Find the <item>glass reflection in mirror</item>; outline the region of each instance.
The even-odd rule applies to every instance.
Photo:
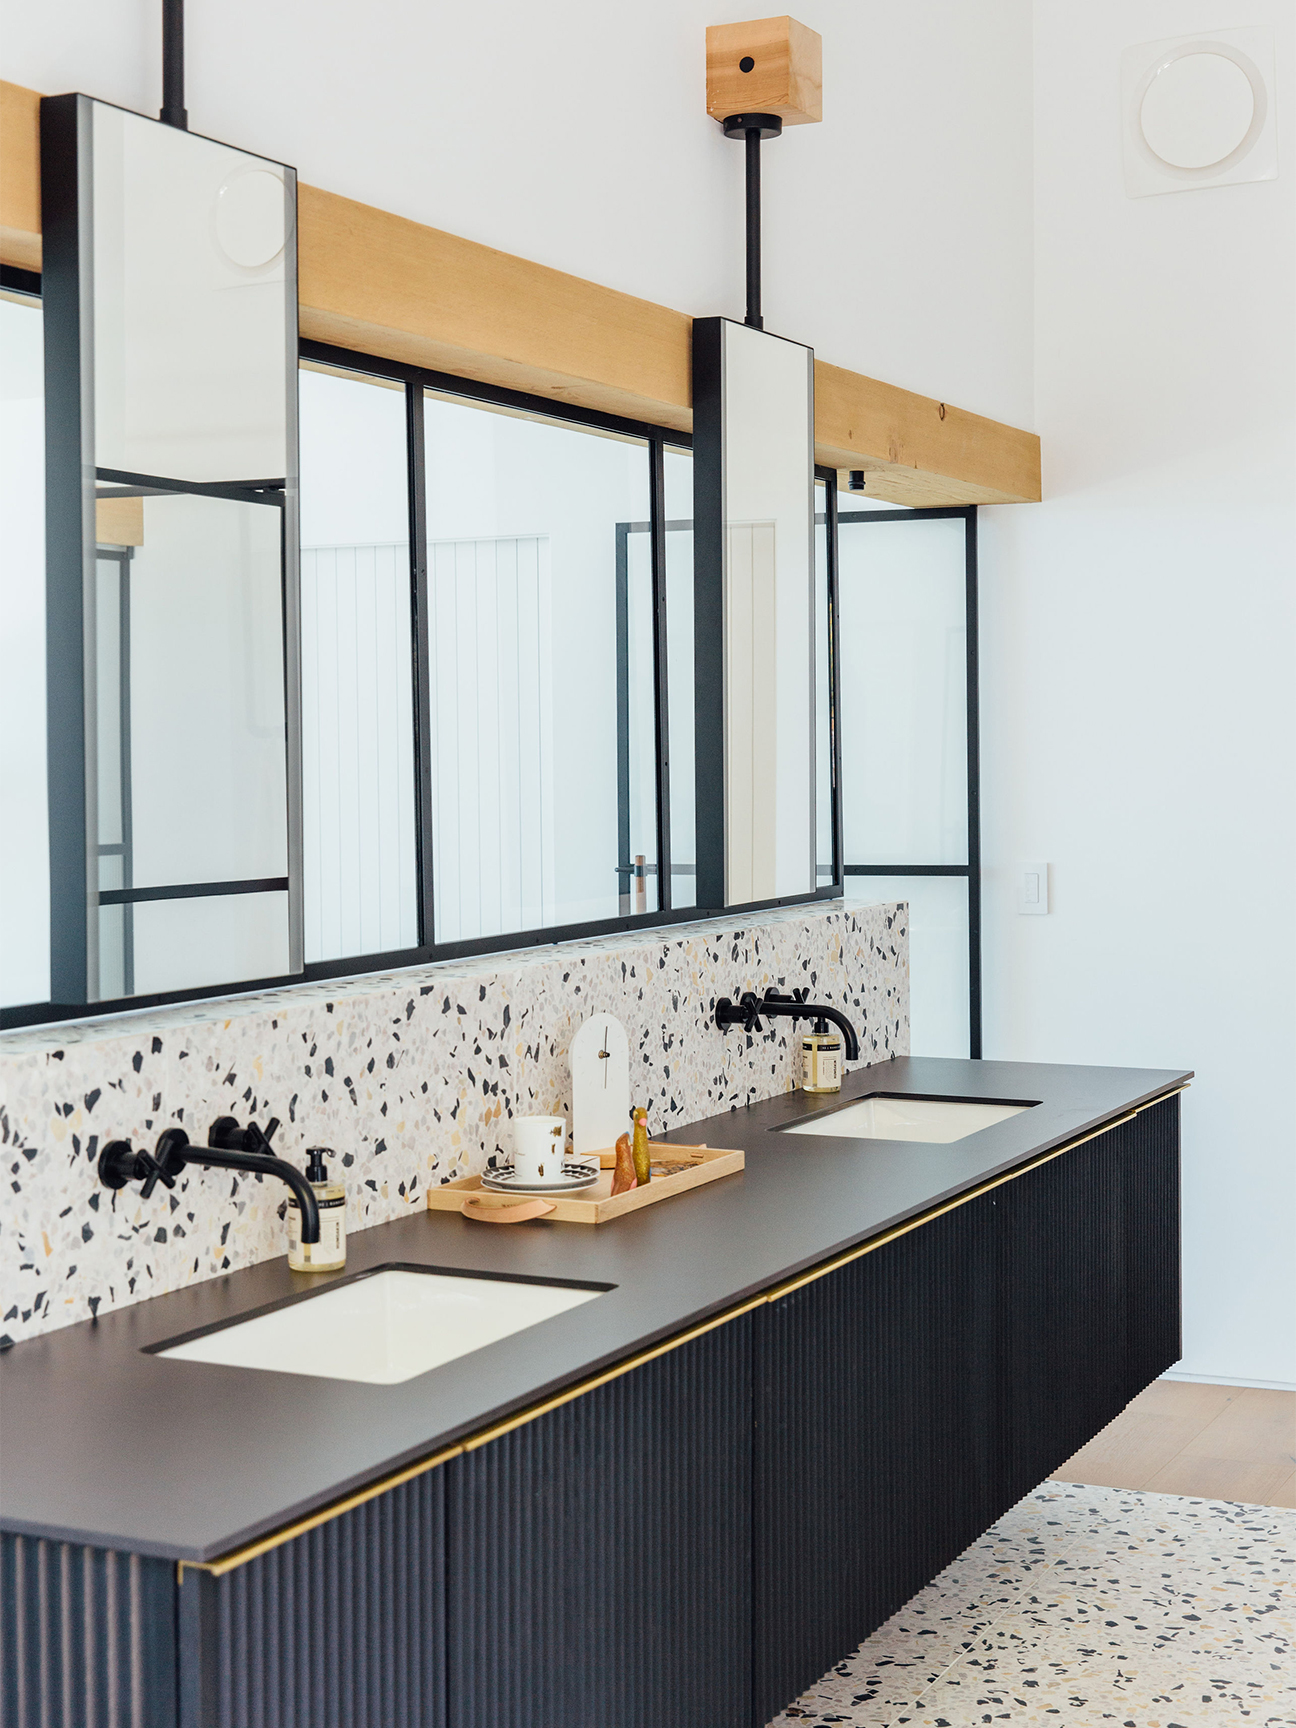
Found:
[[[424,399],[431,695],[434,925],[438,944],[657,910],[656,772],[648,445],[643,440],[428,390]]]
[[[291,169],[79,95],[41,101],[46,403],[46,539],[52,1000],[87,1003],[283,975],[302,968],[299,737],[295,177]]]
[[[414,739],[413,619],[405,392],[401,384],[310,364],[300,371],[301,457],[302,776],[305,959],[309,962],[406,950],[420,943]]]
[[[816,849],[813,354],[809,348],[726,319],[694,321],[696,792],[699,905],[732,905],[813,893],[816,886]]]

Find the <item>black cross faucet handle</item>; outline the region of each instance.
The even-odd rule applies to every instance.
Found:
[[[264,1131],[255,1121],[242,1129],[234,1116],[220,1116],[211,1123],[208,1134],[209,1148],[246,1152],[262,1156],[274,1156],[270,1141],[281,1122],[272,1116]]]
[[[263,1131],[255,1121],[249,1123],[244,1135],[244,1150],[265,1156],[274,1156],[270,1142],[275,1132],[280,1125],[278,1118],[272,1117]]]
[[[175,1176],[147,1151],[135,1151],[128,1140],[118,1140],[107,1143],[100,1155],[99,1172],[101,1181],[110,1188],[120,1190],[132,1181],[143,1180],[141,1197],[147,1200],[160,1180],[169,1190],[175,1186]]]

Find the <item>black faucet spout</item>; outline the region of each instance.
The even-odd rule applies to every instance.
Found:
[[[157,1144],[156,1161],[163,1171],[174,1176],[188,1164],[235,1170],[251,1174],[276,1176],[291,1188],[301,1210],[303,1244],[317,1244],[320,1239],[319,1212],[315,1193],[304,1174],[286,1161],[267,1154],[197,1146],[191,1143],[183,1128],[169,1128],[162,1133]]]
[[[165,1129],[158,1140],[155,1154],[136,1153],[127,1141],[112,1141],[102,1151],[98,1168],[101,1182],[117,1191],[136,1179],[143,1181],[142,1197],[149,1198],[157,1181],[174,1188],[176,1178],[188,1163],[278,1177],[291,1189],[301,1210],[303,1244],[316,1244],[321,1239],[317,1198],[308,1179],[292,1165],[268,1154],[191,1145],[185,1130],[176,1127]]]
[[[780,1015],[794,1019],[824,1020],[836,1026],[843,1035],[846,1060],[853,1062],[858,1061],[860,1052],[857,1034],[852,1023],[841,1011],[830,1005],[806,1001],[807,992],[803,991],[787,996],[771,988],[766,991],[761,1010],[768,1016]]]
[[[846,1059],[852,1062],[858,1061],[860,1053],[858,1038],[852,1023],[844,1013],[830,1005],[806,1001],[806,990],[786,995],[770,987],[762,1000],[752,992],[745,992],[736,1004],[728,998],[722,998],[717,1002],[714,1014],[715,1021],[722,1031],[732,1026],[742,1026],[748,1033],[761,1030],[759,1015],[797,1019],[826,1020],[842,1032]]]

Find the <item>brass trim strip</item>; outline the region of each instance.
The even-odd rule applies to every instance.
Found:
[[[462,1446],[463,1452],[470,1452],[604,1385],[765,1304],[767,1296],[763,1293],[657,1345],[619,1363],[599,1375],[574,1385],[544,1402],[521,1411],[467,1439]]]
[[[455,1457],[471,1452],[766,1304],[777,1301],[927,1223],[1135,1119],[1141,1113],[1189,1089],[1186,1084],[1164,1093],[1088,1133],[1040,1156],[815,1267],[665,1341],[640,1352],[542,1402],[515,1413],[473,1435],[253,1543],[211,1562],[177,1561],[177,1581],[182,1584],[185,1570],[204,1571],[217,1578],[428,1472]]]
[[[221,1576],[354,1509],[428,1472],[465,1450],[463,1444],[456,1444],[419,1461],[392,1475],[370,1484],[349,1496],[270,1534],[245,1547],[211,1562],[177,1561],[177,1582],[182,1585],[185,1570],[204,1571],[214,1576]]]

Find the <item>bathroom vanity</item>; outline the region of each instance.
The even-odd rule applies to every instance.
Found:
[[[499,1231],[428,1211],[352,1236],[345,1279],[294,1277],[279,1259],[19,1344],[1,1358],[4,1724],[362,1724],[464,1728],[761,1728],[1179,1358],[1179,1073],[905,1058],[856,1071],[838,1099],[793,1093],[678,1130],[668,1138],[744,1149],[744,1172],[597,1229],[541,1221]],[[459,1286],[490,1279],[495,1329],[471,1335],[453,1310]],[[404,1288],[427,1309],[414,1327],[392,1318]],[[929,1101],[965,1100],[992,1108],[963,1120]],[[430,1368],[416,1354],[429,1333],[439,1338]]]

